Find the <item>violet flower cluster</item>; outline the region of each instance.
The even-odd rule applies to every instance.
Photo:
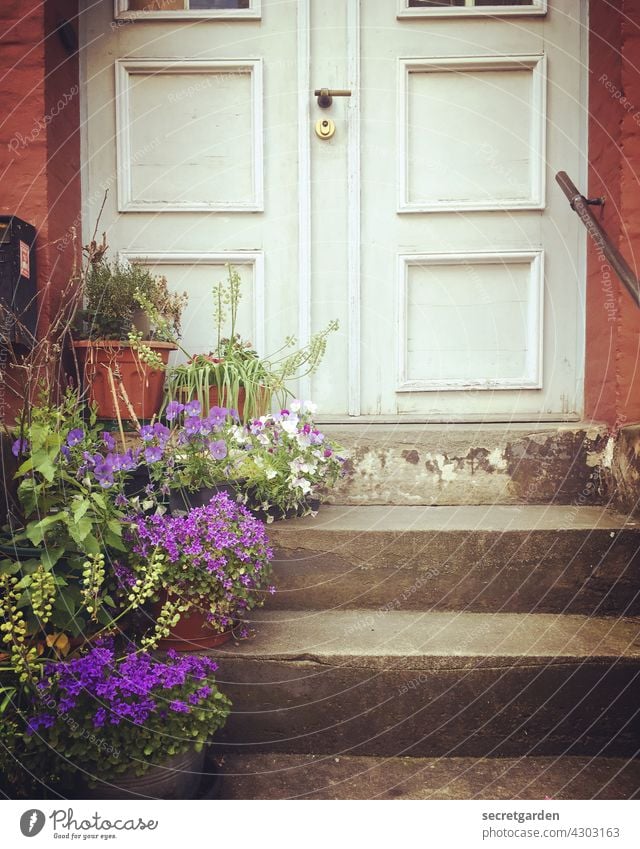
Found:
[[[194,400],[185,405],[175,400],[169,403],[165,411],[165,417],[172,425],[170,449],[164,453],[162,464],[152,468],[152,478],[157,481],[161,475],[171,488],[193,491],[209,487],[233,478],[244,459],[244,451],[235,443],[234,434],[238,419],[237,411],[219,406],[212,407],[206,416],[202,416],[200,401]]]
[[[213,692],[213,686],[205,680],[217,670],[217,664],[208,657],[168,652],[166,661],[158,660],[146,652],[130,651],[121,658],[117,658],[111,641],[104,641],[84,655],[73,659],[48,665],[45,671],[45,678],[37,684],[37,699],[48,708],[32,716],[28,722],[28,733],[32,734],[39,729],[52,727],[60,715],[69,713],[77,708],[87,709],[87,718],[96,729],[106,724],[117,726],[126,720],[138,726],[147,723],[154,717],[166,718],[171,710],[175,713],[189,713],[207,700]]]
[[[67,768],[72,769],[75,762],[105,778],[130,770],[132,762],[142,774],[153,760],[164,760],[168,753],[179,753],[203,744],[225,721],[230,709],[230,702],[217,688],[213,675],[218,665],[206,656],[167,652],[165,660],[132,648],[119,658],[112,641],[108,639],[98,643],[84,655],[48,665],[27,708],[27,739],[35,747],[49,747],[67,760]],[[106,752],[100,744],[107,741],[109,745]]]
[[[266,592],[275,592],[275,588],[269,585],[271,570],[270,563],[273,553],[270,547],[264,524],[254,517],[241,505],[237,504],[225,493],[217,493],[205,507],[191,509],[187,514],[135,516],[131,517],[130,541],[140,576],[148,576],[150,563],[157,569],[158,585],[191,607],[204,612],[213,630],[225,630],[245,612],[263,603]]]

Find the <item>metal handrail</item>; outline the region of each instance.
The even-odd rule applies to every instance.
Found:
[[[638,307],[640,307],[640,282],[619,250],[614,246],[606,232],[597,220],[591,210],[591,206],[604,204],[604,198],[587,199],[580,193],[575,185],[563,170],[556,174],[556,180],[569,201],[572,208],[579,216],[600,252],[605,256]]]

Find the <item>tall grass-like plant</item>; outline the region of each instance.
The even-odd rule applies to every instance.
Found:
[[[240,277],[236,269],[229,265],[227,279],[216,283],[213,289],[213,317],[217,335],[217,344],[210,353],[193,355],[187,362],[170,370],[167,381],[167,402],[197,400],[205,414],[209,412],[211,388],[217,390],[217,405],[237,409],[242,419],[248,421],[268,412],[274,396],[282,406],[288,397],[294,396],[287,386],[287,382],[304,377],[316,371],[326,351],[328,336],[339,328],[337,320],[331,321],[325,329],[313,335],[308,344],[296,349],[296,338],[292,336],[286,338],[283,346],[270,356],[260,357],[250,342],[243,340],[237,329],[238,310],[242,295]],[[230,326],[230,335],[225,337],[221,334],[228,322]]]

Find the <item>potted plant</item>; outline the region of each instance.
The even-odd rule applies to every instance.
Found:
[[[154,452],[159,461],[149,466],[150,477],[159,497],[169,494],[169,506],[171,510],[189,509],[206,505],[216,492],[225,491],[235,498],[238,482],[248,455],[243,440],[238,440],[237,435],[240,429],[235,411],[219,407],[211,407],[207,415],[202,415],[199,401],[194,400],[185,405],[176,401],[169,402],[165,410],[165,417],[170,426],[170,430],[161,424],[144,427],[140,431],[146,451]]]
[[[13,451],[18,463],[16,474],[19,515],[14,512],[0,544],[0,605],[7,608],[7,623],[20,613],[22,624],[14,623],[19,632],[23,627],[27,645],[32,646],[39,641],[66,653],[73,639],[90,635],[113,623],[122,613],[122,588],[109,564],[126,551],[122,538],[127,502],[123,494],[125,478],[137,464],[137,454],[130,448],[117,453],[112,434],[100,433],[95,417],[83,417],[84,408],[70,389],[57,407],[44,403],[32,407],[29,421],[20,423],[14,431]]]
[[[205,743],[225,723],[231,703],[217,688],[214,677],[217,665],[212,659],[202,656],[179,656],[171,651],[162,659],[130,646],[121,652],[116,651],[113,640],[105,640],[76,658],[48,665],[42,679],[33,690],[25,712],[26,728],[25,733],[26,747],[47,760],[56,752],[58,770],[73,780],[79,798],[89,795],[104,798],[194,798],[201,777]]]
[[[208,504],[183,514],[165,514],[139,515],[133,518],[127,538],[134,556],[130,563],[137,577],[129,599],[158,597],[157,620],[153,633],[147,638],[153,644],[160,638],[160,647],[184,651],[211,647],[229,639],[238,623],[248,611],[263,604],[266,594],[275,590],[269,583],[272,553],[263,524],[222,491],[214,496]]]
[[[344,458],[340,456],[338,447],[317,428],[313,421],[315,406],[312,402],[294,400],[277,414],[263,416],[246,425],[243,432],[247,459],[244,465],[243,500],[253,513],[269,522],[277,519],[314,514],[319,508],[322,495],[335,483],[342,471]]]
[[[169,291],[166,278],[153,275],[141,265],[108,261],[104,258],[107,247],[104,237],[99,249],[87,249],[88,260],[84,284],[85,305],[79,316],[77,338],[73,343],[78,359],[89,404],[96,404],[99,418],[118,420],[149,420],[158,413],[162,405],[165,375],[170,351],[177,349],[176,340],[180,334],[181,314],[186,302],[186,294],[178,295]]]
[[[241,420],[248,421],[269,411],[273,396],[282,402],[291,394],[286,383],[314,372],[318,367],[324,355],[329,334],[338,329],[338,321],[332,321],[324,330],[314,334],[309,343],[301,348],[295,350],[296,338],[288,336],[283,347],[270,356],[262,357],[254,350],[251,342],[244,340],[237,331],[237,313],[242,294],[240,276],[232,266],[228,266],[228,280],[219,282],[213,288],[214,311],[213,318],[217,333],[216,345],[212,351],[190,356],[186,363],[170,368],[167,374],[166,402],[176,401],[185,403],[193,399],[198,400],[205,415],[214,405],[236,409]],[[227,326],[230,332],[227,336],[223,335]]]

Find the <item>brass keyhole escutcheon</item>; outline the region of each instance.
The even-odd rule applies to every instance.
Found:
[[[318,137],[322,139],[329,139],[335,134],[335,124],[333,120],[328,118],[324,118],[317,121],[315,125],[315,131]]]

